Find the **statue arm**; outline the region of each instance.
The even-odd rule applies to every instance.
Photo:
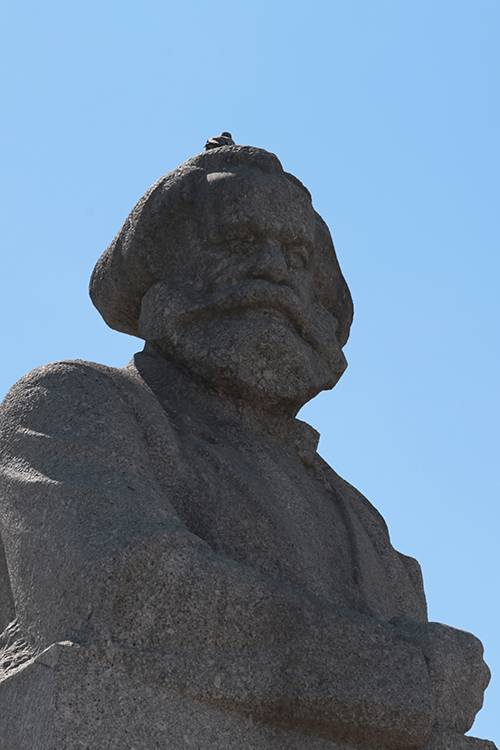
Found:
[[[423,651],[436,701],[436,713],[433,731],[425,750],[442,750],[440,742],[458,748],[464,746],[459,737],[470,743],[472,738],[463,738],[463,734],[471,728],[476,714],[482,706],[484,692],[488,684],[490,675],[489,670],[483,659],[483,650],[481,642],[471,634],[439,623],[427,621],[427,611],[421,570],[417,561],[396,551],[392,547],[385,522],[378,512],[362,494],[340,477],[324,463],[323,468],[332,484],[348,501],[372,538],[374,544],[387,566],[390,578],[399,580],[398,615],[389,622],[413,639]],[[395,562],[402,563],[408,577],[407,586],[401,583],[404,579],[396,572]]]
[[[214,551],[180,522],[149,466],[147,441],[123,393],[103,371],[83,364],[61,363],[28,375],[7,398],[1,415],[2,519],[6,552],[17,611],[26,638],[38,649],[65,638],[100,647],[110,661],[121,663],[143,677],[202,700],[265,719],[384,747],[413,748],[425,743],[435,716],[434,697],[422,647],[402,629],[336,606],[281,583]]]
[[[286,585],[204,547],[180,547],[176,550],[161,549],[161,540],[157,552],[139,551],[133,562],[135,573],[115,594],[113,607],[101,631],[107,630],[111,648],[107,657],[155,683],[162,683],[189,696],[261,718],[359,742],[375,742],[382,747],[416,748],[426,740],[434,717],[434,698],[421,648],[390,625],[331,604]]]
[[[453,628],[436,622],[423,622],[407,617],[395,617],[390,622],[409,636],[413,636],[422,649],[428,665],[429,673],[436,699],[436,710],[435,725],[441,733],[451,732],[461,736],[472,727],[475,716],[482,706],[484,692],[490,681],[490,671],[483,659],[483,647],[480,641],[471,633]]]

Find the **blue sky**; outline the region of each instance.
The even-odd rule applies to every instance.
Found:
[[[0,126],[2,141],[0,313],[3,357],[0,378],[0,397],[28,369],[57,359],[82,358],[122,367],[140,346],[140,342],[107,329],[88,299],[87,286],[92,267],[143,192],[160,176],[202,149],[206,138],[229,129],[237,142],[272,150],[311,190],[315,206],[329,224],[357,308],[351,338],[345,350],[350,366],[337,387],[305,407],[301,415],[322,433],[320,452],[339,473],[364,492],[386,517],[395,547],[418,558],[424,571],[430,618],[474,632],[483,640],[494,678],[471,734],[500,741],[499,535],[499,243],[499,50],[500,6],[497,0],[407,0],[345,0],[205,2],[31,0],[4,0],[0,10],[0,94],[5,109]]]

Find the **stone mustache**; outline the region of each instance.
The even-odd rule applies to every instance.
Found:
[[[78,360],[51,364],[29,373],[8,394],[1,409],[0,562],[0,627],[2,636],[0,736],[9,738],[5,750],[66,750],[80,748],[239,750],[329,750],[369,749],[486,750],[494,744],[465,736],[481,706],[489,675],[480,643],[473,635],[428,620],[419,564],[392,548],[384,520],[364,497],[340,477],[316,453],[318,434],[295,416],[304,403],[337,383],[347,364],[342,352],[352,322],[352,302],[326,225],[313,208],[308,191],[271,153],[252,147],[218,144],[161,178],[139,201],[93,271],[90,297],[109,326],[148,342],[123,370]]]

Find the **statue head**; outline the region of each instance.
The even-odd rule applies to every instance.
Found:
[[[90,288],[92,300],[110,327],[146,339],[161,353],[216,387],[268,408],[294,413],[311,397],[335,384],[347,365],[341,349],[347,340],[352,319],[352,301],[336,257],[328,227],[313,209],[309,192],[296,178],[285,172],[276,156],[263,150],[245,146],[223,146],[195,156],[156,182],[137,204],[93,271]]]

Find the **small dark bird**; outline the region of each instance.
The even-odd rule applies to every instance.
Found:
[[[208,139],[205,145],[205,150],[208,150],[225,146],[235,145],[231,135],[229,132],[222,132],[219,136],[213,137]]]

